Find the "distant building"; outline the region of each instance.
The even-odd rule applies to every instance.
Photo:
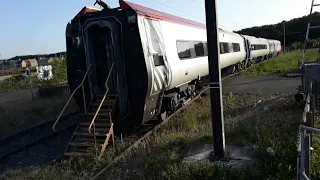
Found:
[[[23,60],[21,63],[21,67],[27,67],[27,66],[29,63],[31,67],[37,67],[38,65],[38,61],[35,59],[30,59],[26,60]]]

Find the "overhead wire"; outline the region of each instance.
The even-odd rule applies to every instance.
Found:
[[[205,19],[200,18],[185,12],[180,10],[176,8],[174,8],[164,3],[160,2],[156,0],[151,0],[157,3],[172,9],[179,12],[189,16],[195,18],[204,22],[205,22]],[[219,24],[219,26],[223,27],[227,29],[231,29],[229,30],[234,29],[227,26]]]
[[[242,25],[241,25],[238,23],[237,23],[234,21],[221,15],[218,13],[217,15],[222,18],[227,20],[238,26],[242,27],[243,28],[247,27]],[[204,7],[205,7],[205,5],[197,0],[191,0]]]

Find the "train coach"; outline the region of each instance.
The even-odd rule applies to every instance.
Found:
[[[71,91],[75,90],[82,82],[87,73],[89,78],[85,81],[85,95],[80,91],[75,92],[75,100],[82,110],[87,106],[97,97],[103,95],[106,90],[106,81],[111,70],[110,79],[107,83],[109,94],[115,94],[119,97],[116,106],[115,125],[130,127],[148,122],[155,117],[165,118],[170,111],[174,111],[189,99],[196,95],[197,91],[203,88],[208,79],[208,58],[206,29],[205,25],[135,4],[119,0],[120,7],[112,9],[105,6],[102,10],[88,7],[84,7],[67,26],[66,33],[67,59],[67,68],[68,80]],[[258,61],[267,57],[270,52],[268,40],[251,36],[247,36],[219,29],[220,63],[221,68],[231,73],[238,69],[243,69]],[[84,104],[83,97],[86,103]]]

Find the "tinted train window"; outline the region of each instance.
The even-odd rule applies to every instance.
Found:
[[[180,59],[184,59],[189,58],[191,57],[191,53],[188,41],[177,41],[177,45],[178,55]]]
[[[196,56],[204,56],[204,50],[203,43],[201,42],[194,42],[195,52],[196,52]]]
[[[237,43],[232,43],[233,48],[233,52],[239,52],[240,50],[240,45]]]
[[[223,42],[218,43],[220,44],[220,54],[230,53],[228,52],[230,52],[229,45],[230,44]]]
[[[267,45],[259,44],[255,44],[253,45],[252,46],[253,50],[256,50],[267,49]]]

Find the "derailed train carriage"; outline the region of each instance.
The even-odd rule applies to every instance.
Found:
[[[112,65],[115,65],[107,85],[109,89],[109,94],[116,94],[119,98],[116,106],[115,125],[130,127],[148,122],[155,117],[165,118],[168,111],[174,111],[188,99],[194,96],[204,85],[208,78],[207,40],[205,25],[135,4],[119,0],[120,7],[112,9],[106,7],[102,10],[84,7],[78,14],[67,26],[66,34],[67,54],[67,68],[69,85],[72,92],[80,84],[87,71],[89,76],[85,83],[85,107],[81,90],[76,92],[75,99],[83,111],[95,97],[103,95],[106,90],[105,83]],[[220,66],[229,73],[246,68],[253,64],[278,54],[281,49],[280,41],[263,39],[239,34],[219,29],[220,57]]]

